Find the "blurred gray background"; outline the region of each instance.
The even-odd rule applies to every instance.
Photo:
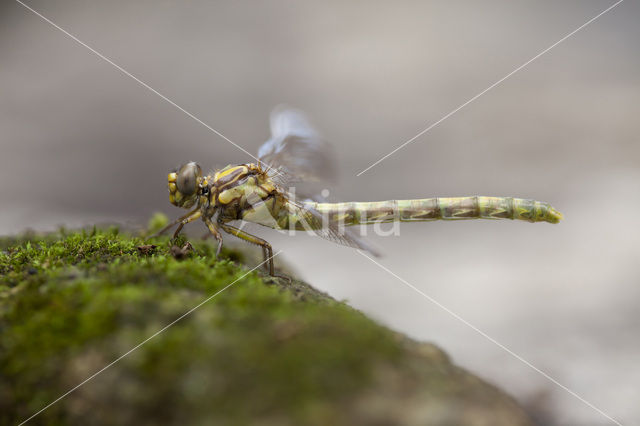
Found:
[[[339,153],[341,181],[330,193],[335,200],[378,200],[470,195],[518,196],[548,201],[566,215],[560,225],[503,221],[476,221],[403,224],[400,236],[369,238],[385,255],[379,262],[623,424],[640,424],[640,267],[640,169],[640,50],[639,2],[626,1],[362,176],[354,175],[611,5],[613,1],[389,2],[300,2],[30,1],[26,3],[252,153],[269,137],[268,114],[280,102],[303,109]],[[195,159],[208,169],[252,159],[86,49],[19,4],[6,0],[0,8],[0,233],[8,234],[31,228],[42,230],[108,221],[132,225],[144,224],[153,212],[181,213],[167,202],[166,172],[181,163]],[[459,364],[503,388],[554,424],[589,425],[612,424],[609,420],[354,251],[304,234],[292,238],[267,229],[260,232],[306,280],[393,328],[441,346]],[[205,230],[200,223],[190,226],[200,233]]]

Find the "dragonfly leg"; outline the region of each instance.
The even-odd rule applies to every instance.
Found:
[[[205,217],[204,221],[208,228],[211,234],[215,237],[218,242],[218,246],[216,252],[216,259],[218,259],[223,245],[223,240],[222,235],[218,229],[217,225],[209,218]]]
[[[199,209],[196,209],[176,219],[160,230],[148,237],[149,238],[157,237],[158,236],[164,233],[177,224],[183,221],[195,213],[199,211]]]
[[[184,226],[184,225],[189,223],[201,217],[202,214],[200,210],[199,210],[191,212],[188,216],[181,220],[180,220],[179,224],[173,235],[173,239],[177,238],[177,237]]]
[[[246,241],[260,246],[262,247],[264,259],[267,261],[267,268],[270,276],[276,276],[274,272],[273,254],[271,245],[267,241],[228,224],[220,223],[221,228],[228,233]]]

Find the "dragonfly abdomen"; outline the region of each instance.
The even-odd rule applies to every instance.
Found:
[[[330,222],[344,225],[344,226],[398,221],[405,222],[443,220],[485,219],[514,219],[532,222],[541,222],[558,223],[563,215],[547,203],[533,200],[507,197],[496,197],[472,196],[470,197],[436,198],[405,200],[394,200],[375,202],[319,203],[310,203],[312,207],[328,218]]]

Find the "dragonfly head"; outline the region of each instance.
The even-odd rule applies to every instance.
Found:
[[[168,186],[170,194],[170,202],[174,205],[184,208],[191,208],[198,200],[203,183],[202,169],[196,162],[190,162],[180,166],[178,169],[168,174]]]

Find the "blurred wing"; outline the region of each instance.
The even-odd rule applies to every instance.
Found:
[[[319,193],[319,188],[304,183],[315,182],[334,183],[337,179],[336,161],[332,146],[320,136],[304,114],[299,110],[279,105],[272,112],[270,118],[271,138],[261,146],[258,152],[258,158],[272,168],[270,178],[284,191],[294,183],[303,183],[296,187],[296,196],[300,199],[308,198],[319,202],[326,201]],[[339,244],[367,251],[375,256],[379,256],[377,250],[349,229],[340,229],[334,223],[323,227],[323,217],[318,211],[305,204],[294,201],[294,197],[292,193],[288,198],[288,207],[291,213],[307,219],[311,228],[316,235]]]
[[[263,162],[275,170],[275,174],[285,177],[281,180],[288,182],[297,181],[310,181],[331,182],[336,179],[335,157],[331,145],[324,140],[313,127],[301,111],[284,106],[274,108],[270,118],[271,138],[262,145],[258,152],[258,158]]]

